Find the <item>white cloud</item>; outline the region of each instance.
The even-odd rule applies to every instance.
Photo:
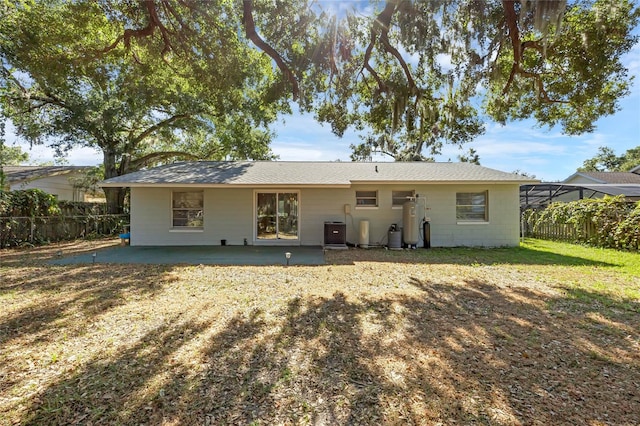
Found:
[[[534,142],[517,140],[507,141],[487,140],[479,140],[473,143],[473,147],[482,156],[519,156],[542,155],[558,155],[565,154],[567,151],[565,146],[550,143]]]
[[[90,148],[78,148],[69,152],[67,158],[69,165],[97,165],[102,163],[103,157],[102,153],[94,149]]]
[[[279,161],[332,161],[338,159],[333,151],[324,151],[308,145],[298,145],[294,143],[278,142],[273,144],[272,145],[272,149],[275,154],[279,156]]]
[[[441,66],[443,71],[447,72],[453,69],[454,67],[452,63],[452,58],[450,54],[447,54],[441,53],[436,55],[436,62]]]
[[[92,148],[75,148],[69,151],[64,160],[64,164],[83,166],[97,165],[102,163],[103,158],[100,152]],[[29,164],[55,163],[54,150],[44,145],[35,145],[31,147],[25,143],[9,143],[9,145],[18,145],[22,147],[23,151],[28,153],[29,157]]]
[[[31,145],[27,142],[18,138],[15,134],[16,130],[11,121],[7,121],[5,138],[6,136],[6,146],[20,146],[29,156],[28,164],[55,163],[54,150],[46,145]],[[96,165],[102,163],[102,153],[92,148],[75,148],[69,151],[65,160],[65,164],[74,165]]]

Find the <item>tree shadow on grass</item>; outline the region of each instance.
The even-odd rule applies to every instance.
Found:
[[[435,328],[427,326],[415,329],[415,346],[424,345],[446,351],[447,364],[454,367],[451,374],[459,381],[442,378],[451,390],[468,409],[467,416],[475,421],[499,423],[500,414],[509,413],[517,422],[548,424],[585,424],[598,421],[616,424],[632,424],[640,406],[637,383],[640,378],[640,355],[638,351],[640,339],[640,318],[622,314],[609,319],[607,333],[580,309],[568,314],[546,309],[548,305],[560,304],[567,306],[574,303],[573,295],[550,297],[522,287],[507,293],[496,287],[480,281],[468,281],[458,288],[415,280],[413,284],[425,291],[426,301],[411,300],[406,303],[413,315],[411,323],[438,324]],[[627,302],[615,300],[603,295],[608,305],[623,310]],[[474,400],[483,402],[474,407],[466,388],[473,389]],[[438,317],[447,312],[445,320]]]
[[[32,401],[22,422],[26,424],[112,423],[237,424],[311,423],[316,424],[547,424],[586,424],[591,423],[634,424],[639,410],[640,359],[638,353],[640,318],[620,317],[618,326],[632,332],[603,335],[585,316],[583,311],[558,313],[547,309],[549,302],[571,303],[571,296],[554,297],[524,288],[505,290],[481,281],[468,281],[462,286],[410,279],[417,292],[354,298],[339,292],[330,297],[292,297],[285,306],[268,313],[258,310],[237,311],[226,321],[216,320],[206,311],[185,307],[185,315],[170,318],[113,358],[97,358],[44,389]]]
[[[30,265],[35,266],[43,264],[60,257],[75,256],[93,253],[103,249],[118,246],[120,240],[117,238],[101,238],[103,239],[90,240],[86,239],[70,241],[59,242],[41,246],[34,246],[23,248],[10,248],[0,249],[0,266],[4,266],[8,267]]]
[[[585,289],[566,286],[559,286],[558,289],[563,293],[563,297],[549,301],[548,308],[553,311],[560,312],[568,312],[582,315],[595,313],[613,320],[623,320],[640,315],[640,303],[639,299],[630,297],[624,297],[614,298],[604,293]]]
[[[165,415],[175,410],[176,391],[185,392],[188,387],[189,370],[186,365],[175,365],[172,357],[183,347],[188,344],[205,329],[205,324],[173,319],[148,333],[135,344],[123,350],[114,359],[94,359],[78,372],[71,373],[36,397],[34,402],[21,423],[26,425],[99,424],[137,424],[141,421],[156,424],[161,423]]]
[[[151,297],[167,283],[166,273],[170,269],[163,267],[120,267],[115,269],[109,265],[96,265],[68,268],[24,268],[19,279],[5,280],[0,283],[0,294],[15,294],[17,298],[22,294],[28,294],[32,302],[19,309],[0,317],[0,345],[8,344],[14,339],[26,338],[33,343],[47,340],[64,328],[70,337],[84,331],[84,327],[72,327],[78,320],[78,314],[84,319],[91,319],[104,314],[110,310],[126,303],[129,297]]]

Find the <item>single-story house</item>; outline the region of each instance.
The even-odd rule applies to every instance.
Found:
[[[139,246],[186,245],[322,245],[326,243],[327,224],[343,224],[346,243],[359,244],[365,230],[370,245],[385,245],[391,225],[403,226],[403,205],[415,196],[415,215],[429,222],[431,246],[516,246],[519,241],[519,185],[537,181],[517,174],[507,173],[468,163],[394,162],[310,162],[248,161],[243,162],[181,162],[132,173],[102,181],[101,187],[130,187],[130,244]]]
[[[601,185],[640,185],[640,166],[628,172],[577,172],[565,179],[562,183],[569,184]]]
[[[86,201],[87,194],[81,189],[74,185],[74,179],[81,179],[87,168],[82,166],[3,166],[3,171],[6,177],[5,190],[16,190],[39,189],[55,196],[58,200],[73,201]]]
[[[552,202],[567,202],[585,199],[624,195],[628,201],[640,201],[640,165],[627,172],[576,172],[561,182],[546,182],[535,184],[529,184],[521,186],[521,206],[523,210],[530,208],[543,208]]]

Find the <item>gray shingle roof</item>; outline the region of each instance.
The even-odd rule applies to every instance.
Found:
[[[3,166],[3,171],[9,183],[13,183],[42,178],[71,172],[81,170],[88,169],[84,166]]]
[[[468,163],[393,162],[362,163],[350,162],[283,162],[265,161],[247,162],[181,162],[132,173],[102,181],[101,186],[207,185],[269,186],[280,185],[315,186],[348,186],[354,183],[377,183],[425,182],[434,183],[478,183],[487,182],[532,183],[538,180],[511,173],[507,173]]]
[[[640,184],[640,174],[629,172],[578,172],[573,175],[564,181],[568,181],[577,175],[591,179],[596,183],[609,184]]]

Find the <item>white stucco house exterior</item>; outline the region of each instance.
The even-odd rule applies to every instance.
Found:
[[[84,174],[87,168],[82,166],[4,166],[3,168],[6,178],[6,190],[16,190],[39,189],[55,196],[58,200],[75,201],[85,201],[87,194],[81,189],[74,185],[74,179],[80,179]]]
[[[131,246],[233,245],[323,245],[325,241],[325,223],[345,223],[346,242],[357,244],[362,221],[367,221],[370,245],[386,245],[390,225],[402,226],[403,205],[410,196],[416,196],[418,216],[429,221],[431,247],[467,246],[516,246],[519,242],[519,185],[538,182],[517,174],[507,173],[468,163],[390,162],[367,163],[346,162],[181,162],[141,171],[105,180],[100,185],[104,187],[129,187],[131,192]]]

